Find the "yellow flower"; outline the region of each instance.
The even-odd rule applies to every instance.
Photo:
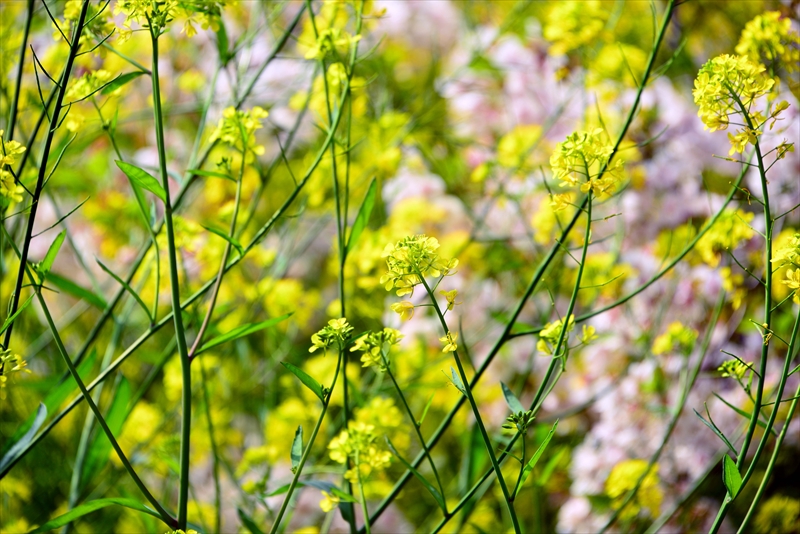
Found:
[[[607,494],[615,503],[617,507],[621,504],[628,492],[633,488],[648,468],[648,462],[641,459],[624,460],[616,465],[612,470],[605,484]],[[643,480],[635,497],[626,507],[620,515],[621,519],[631,519],[638,515],[641,510],[646,509],[650,517],[658,517],[661,503],[663,499],[663,494],[659,487],[658,464],[654,464],[647,473]]]
[[[758,62],[773,61],[778,60],[790,72],[797,70],[800,59],[800,34],[791,30],[791,21],[789,17],[781,18],[780,11],[771,11],[757,16],[746,24],[735,50],[737,54],[748,57],[752,60]]]
[[[800,269],[790,270],[792,269],[788,270],[786,274],[787,278],[781,282],[786,285],[791,289],[795,290],[800,289]]]
[[[361,359],[363,363],[363,367],[368,367],[377,366],[382,372],[386,370],[386,365],[389,363],[388,358],[388,351],[391,346],[397,344],[404,337],[399,331],[386,327],[382,331],[374,332],[367,332],[357,339],[350,351],[353,352],[359,351],[363,352]]]
[[[743,242],[749,239],[755,234],[749,224],[754,218],[754,214],[740,210],[726,209],[719,217],[713,226],[701,237],[696,246],[696,250],[704,262],[715,268],[719,263],[721,252],[728,250],[733,250]]]
[[[391,310],[399,314],[402,321],[408,320],[413,317],[414,311],[414,306],[411,302],[407,301],[402,301],[398,303],[395,303],[390,306]]]
[[[738,360],[734,359],[725,362],[717,369],[723,378],[731,377],[740,380],[744,377],[747,372],[752,370],[752,362],[744,363]]]
[[[537,350],[548,355],[552,354],[555,349],[562,332],[563,324],[563,320],[559,319],[558,321],[547,323],[539,334],[539,339],[537,342]],[[566,330],[569,332],[573,330],[575,325],[574,314],[569,317]],[[565,332],[564,341],[562,347],[567,344],[568,337]]]
[[[448,331],[446,335],[438,340],[445,345],[442,351],[445,353],[450,352],[455,352],[457,349],[457,345],[456,341],[458,337],[458,333],[453,333]]]
[[[676,349],[686,352],[692,349],[697,338],[698,332],[685,326],[679,322],[674,322],[669,325],[666,332],[657,337],[654,341],[652,350],[654,355],[663,354]]]
[[[453,310],[454,306],[463,303],[461,302],[455,302],[459,290],[454,289],[449,291],[441,290],[439,293],[445,297],[447,301],[447,310]]]
[[[422,234],[403,238],[395,244],[387,244],[381,257],[386,257],[388,272],[381,277],[380,281],[388,292],[395,287],[397,296],[402,296],[413,292],[414,286],[422,283],[421,277],[429,275],[435,277],[450,275],[458,263],[457,259],[446,260],[440,257],[436,250],[440,247],[438,239]]]
[[[340,502],[340,498],[325,491],[322,491],[323,499],[319,504],[321,509],[325,512],[329,512],[335,508]]]
[[[225,109],[217,127],[210,137],[211,142],[218,140],[240,151],[246,150],[248,160],[252,159],[252,155],[262,155],[265,150],[263,146],[256,144],[255,131],[263,127],[262,120],[268,116],[268,112],[257,105],[248,111],[236,110],[233,106]]]
[[[582,330],[581,342],[584,344],[588,344],[599,337],[596,334],[596,330],[593,326],[587,325],[583,325]]]
[[[618,160],[611,166],[609,165],[613,150],[613,146],[602,140],[603,128],[598,128],[588,132],[582,131],[571,134],[562,142],[558,143],[555,150],[550,159],[550,164],[556,179],[561,180],[560,187],[571,187],[580,186],[581,191],[586,192],[591,191],[597,196],[604,197],[614,193],[618,180],[616,173],[622,166],[622,162]],[[600,170],[606,166],[606,171],[599,177]]]
[[[4,170],[0,170],[0,205],[4,205],[8,202],[18,203],[22,202],[23,198],[22,194],[24,190],[21,186],[16,183],[13,176],[10,172]]]
[[[0,129],[0,167],[5,166],[12,166],[16,164],[17,160],[17,156],[25,152],[26,147],[16,141],[6,141],[3,139],[5,131]]]
[[[348,323],[346,318],[331,319],[328,324],[323,329],[312,335],[311,340],[313,345],[309,348],[309,352],[312,353],[321,347],[324,350],[334,343],[338,344],[340,349],[343,348],[349,334],[354,329]]]

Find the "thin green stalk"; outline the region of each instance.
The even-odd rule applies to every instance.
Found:
[[[165,208],[164,221],[166,227],[173,317],[182,372],[182,405],[180,459],[180,480],[178,514],[179,529],[186,529],[188,504],[189,484],[191,421],[191,376],[189,356],[181,310],[180,293],[180,284],[177,266],[177,258],[171,201],[169,191],[169,178],[166,165],[166,151],[165,147],[158,64],[158,37],[157,30],[151,26],[153,106],[160,173],[165,196]]]
[[[298,483],[299,479],[312,448],[330,403],[339,374],[340,368],[343,368],[344,354],[344,349],[340,347],[336,368],[330,391],[324,401],[322,411],[312,432],[311,436],[298,465],[296,469],[285,498],[270,530],[270,534],[276,534],[289,503]]]
[[[31,201],[30,209],[14,291],[8,313],[9,316],[13,315],[17,310],[29,252],[39,201],[45,181],[47,166],[54,137],[57,129],[68,82],[77,53],[82,32],[88,8],[89,0],[84,0],[79,17],[74,30],[72,41],[65,66],[60,79],[55,106],[40,159],[40,164],[36,184]],[[5,332],[2,348],[7,349],[11,339],[14,323],[11,323]],[[0,375],[3,375],[3,364],[0,362]]]
[[[517,516],[514,507],[513,499],[509,492],[496,457],[492,443],[481,417],[477,404],[472,394],[472,388],[467,377],[463,366],[456,350],[452,352],[462,382],[464,385],[464,390],[478,425],[484,444],[498,479],[514,529],[516,534],[520,534],[521,530]],[[430,288],[421,272],[417,271],[419,277],[428,294],[434,309],[446,336],[450,331],[439,306],[434,293]]]
[[[207,380],[205,368],[205,362],[200,360],[200,368],[202,380],[202,387],[205,409],[205,414],[208,430],[212,456],[212,473],[214,481],[214,492],[215,525],[214,532],[221,533],[221,489],[219,473],[219,453],[216,441],[210,407],[210,401],[208,393]]]
[[[29,33],[33,17],[34,7],[34,0],[27,0],[27,14],[23,33],[23,37],[19,53],[18,67],[13,98],[11,105],[7,137],[8,141],[13,139],[15,127],[19,110],[19,97],[21,89],[24,64],[24,60],[27,48]]]
[[[386,373],[390,378],[410,419],[422,448],[427,457],[443,500],[446,495],[436,467],[424,438],[421,433],[421,429],[411,410],[401,389],[389,367],[389,363],[382,354],[382,358],[386,369]],[[448,516],[447,506],[445,501],[445,508],[444,513]]]
[[[700,354],[683,389],[681,396],[673,411],[673,416],[665,432],[660,445],[651,457],[646,468],[632,488],[601,529],[598,534],[604,534],[615,522],[625,508],[637,494],[645,479],[660,457],[675,428],[698,376],[709,347],[713,330],[721,314],[725,301],[726,292],[721,291],[719,299],[701,345]]]
[[[361,496],[360,501],[362,507],[362,511],[364,516],[364,527],[367,534],[371,534],[371,530],[369,520],[369,512],[367,507],[366,498],[364,487],[361,475],[359,455],[359,451],[360,450],[356,449],[356,453],[355,464]]]
[[[764,341],[762,345],[758,383],[752,415],[736,462],[736,467],[740,472],[745,462],[750,444],[755,432],[761,411],[771,331],[772,297],[772,283],[773,279],[772,262],[772,233],[774,222],[771,215],[767,178],[758,138],[754,145],[761,183],[762,191],[762,200],[765,224],[765,267],[764,286],[765,290],[764,315]],[[742,479],[741,488],[744,488],[752,474],[769,437],[769,432],[777,414],[777,407],[771,415],[769,424],[761,440],[751,461],[750,465]],[[726,492],[726,496],[710,529],[708,534],[716,534],[719,529],[731,503],[735,497]],[[749,128],[754,130],[752,122],[747,110],[735,92],[731,91],[731,95],[739,106]],[[788,369],[783,373],[777,399],[781,397]]]

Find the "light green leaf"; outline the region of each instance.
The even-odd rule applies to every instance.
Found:
[[[742,485],[742,479],[739,471],[735,463],[730,456],[726,454],[723,459],[723,482],[730,495],[731,500],[735,499]]]
[[[400,455],[388,437],[385,437],[390,450],[401,462],[423,485],[431,494],[437,503],[443,511],[446,511],[445,501],[439,491],[408,462]]]
[[[303,432],[302,425],[298,426],[292,445],[290,456],[291,456],[292,472],[294,472],[298,466],[301,460],[303,452]]]
[[[377,185],[376,180],[374,177],[363,202],[359,209],[358,213],[351,229],[349,238],[346,247],[347,252],[350,252],[357,242],[367,225],[374,207],[377,191]]]
[[[130,293],[145,312],[145,313],[152,323],[152,316],[150,315],[150,311],[147,306],[141,298],[133,289],[130,285],[118,276],[100,261],[99,259],[95,258],[100,267],[116,281],[121,285]]]
[[[232,177],[230,175],[218,172],[198,169],[192,169],[187,171],[187,173],[196,175],[201,176],[222,178],[234,182],[237,181]]]
[[[320,383],[301,369],[294,365],[286,362],[281,362],[284,367],[292,373],[307,387],[322,401],[324,402],[324,396],[323,389]]]
[[[557,420],[547,435],[534,454],[530,459],[524,468],[516,488],[514,495],[518,493],[524,483],[529,476],[539,459],[547,447],[554,434],[558,424],[558,420]]]
[[[112,446],[104,432],[100,432],[95,434],[87,453],[83,468],[82,483],[84,488],[107,462]],[[105,417],[106,424],[114,435],[120,435],[128,412],[128,406],[131,396],[131,389],[129,381],[123,377],[120,381],[111,404]]]
[[[119,76],[104,86],[105,87],[101,90],[101,94],[106,95],[110,94],[131,81],[140,76],[145,74],[145,72],[140,70],[141,71],[135,71],[123,74]]]
[[[421,426],[431,406],[434,399],[435,393],[436,392],[432,393],[427,402],[425,406],[421,416],[418,422],[417,423],[418,426]]]
[[[513,413],[525,412],[526,410],[516,396],[508,387],[505,383],[501,382],[501,385],[506,402],[509,407]]]
[[[45,257],[39,265],[38,268],[40,273],[49,273],[53,265],[66,236],[66,230],[62,230],[53,242],[46,253]]]
[[[51,272],[47,278],[50,284],[62,291],[93,305],[101,310],[106,310],[107,304],[103,297],[81,286],[66,278]]]
[[[234,247],[238,252],[240,257],[244,257],[244,251],[242,246],[236,239],[231,237],[223,231],[209,226],[202,225],[205,229],[214,234],[220,237],[226,241]]]
[[[249,530],[251,534],[264,534],[262,530],[258,527],[254,520],[249,516],[240,508],[237,507],[237,513],[243,525]],[[287,489],[288,491],[288,484]]]
[[[205,343],[197,353],[198,354],[224,343],[247,336],[248,335],[275,325],[291,316],[293,312],[287,314],[258,323],[254,324],[249,324],[242,325],[233,329],[227,333],[216,337]]]
[[[0,460],[0,472],[2,472],[8,465],[12,463],[34,438],[37,432],[44,422],[47,416],[48,410],[44,403],[40,403],[31,426],[22,436],[8,451]]]
[[[6,319],[0,329],[0,335],[7,330],[7,329],[13,322],[31,302],[34,296],[32,293],[28,298],[22,305],[18,307],[14,314],[13,314]]]
[[[460,377],[451,365],[451,376],[448,378],[459,391],[466,396],[466,390],[462,381]]]
[[[116,164],[126,175],[131,181],[143,188],[153,193],[165,203],[166,203],[166,193],[161,184],[151,175],[142,169],[134,165],[118,160],[117,159]]]
[[[158,518],[161,518],[158,513],[146,506],[132,499],[118,498],[105,498],[87,502],[56,518],[47,522],[28,534],[38,534],[50,531],[63,526],[85,515],[108,506],[117,505],[145,513]]]

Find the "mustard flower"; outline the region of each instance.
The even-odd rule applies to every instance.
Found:
[[[581,342],[584,344],[588,344],[592,341],[598,338],[595,327],[588,325],[583,325],[582,329]]]
[[[615,508],[620,505],[629,491],[633,489],[648,467],[648,462],[641,459],[624,460],[616,465],[612,470],[605,484],[606,493],[615,503]],[[635,497],[625,508],[620,516],[622,520],[635,518],[641,510],[646,510],[650,517],[658,517],[663,496],[663,492],[659,489],[658,464],[654,464],[647,473]]]
[[[321,30],[315,44],[305,53],[305,59],[323,59],[334,51],[338,49],[345,53],[361,39],[361,35],[351,36],[349,33],[338,28],[326,28]]]
[[[652,351],[657,355],[666,353],[675,349],[685,352],[691,350],[694,345],[698,335],[696,330],[689,328],[678,322],[673,322],[668,327],[666,332],[658,336],[654,341]]]
[[[543,37],[552,43],[549,51],[550,55],[562,55],[581,47],[593,44],[601,33],[609,16],[609,12],[599,0],[590,0],[579,2],[556,2],[547,17]]]
[[[98,91],[105,85],[112,81],[114,77],[110,72],[103,69],[88,72],[73,82],[69,87],[66,93],[66,98],[72,101],[78,101],[87,98]]]
[[[738,55],[745,56],[756,62],[779,61],[790,72],[797,70],[800,59],[800,34],[791,30],[791,20],[787,17],[781,17],[780,11],[771,11],[757,16],[746,24],[735,50]]]
[[[561,180],[561,187],[572,187],[579,186],[581,191],[585,193],[590,191],[600,197],[608,196],[613,193],[616,188],[618,180],[616,174],[623,164],[617,159],[613,165],[609,165],[613,150],[613,146],[602,139],[605,130],[598,128],[589,132],[581,131],[570,134],[565,141],[558,143],[555,150],[550,159],[550,164],[556,179]],[[600,177],[599,172],[602,167],[606,167],[606,171]]]
[[[388,357],[388,351],[391,346],[397,344],[404,336],[398,331],[389,327],[377,332],[368,332],[357,338],[353,346],[349,351],[354,352],[359,351],[363,352],[361,359],[363,363],[363,367],[368,367],[377,366],[381,372],[386,372],[386,366],[389,362]]]
[[[448,331],[446,335],[438,340],[444,345],[442,352],[446,353],[449,352],[455,352],[457,349],[457,345],[456,341],[458,337],[458,333],[453,333]]]
[[[740,380],[744,377],[746,373],[752,369],[752,362],[745,363],[736,359],[732,359],[725,362],[717,368],[723,378],[733,378]]]
[[[309,349],[310,354],[320,348],[326,351],[329,346],[335,343],[342,349],[348,338],[349,334],[354,329],[348,323],[346,318],[331,319],[326,326],[311,337],[312,345]]]
[[[456,298],[457,298],[458,290],[454,289],[449,291],[441,290],[439,293],[445,297],[447,302],[447,310],[453,310],[454,306],[461,304],[463,302],[455,302]]]
[[[563,319],[558,320],[546,324],[539,334],[539,339],[537,342],[537,350],[550,356],[553,352],[560,336],[563,326]],[[567,323],[567,333],[573,330],[575,325],[574,314],[571,314]],[[564,343],[566,345],[567,337],[565,334]]]
[[[0,167],[7,166],[12,166],[16,164],[18,156],[25,152],[26,147],[16,141],[4,141],[4,130],[0,130]]]
[[[0,363],[2,363],[3,369],[3,373],[0,377],[0,399],[5,399],[5,389],[9,376],[20,373],[32,373],[27,367],[27,362],[18,354],[14,353],[10,350],[2,350],[0,353]]]
[[[783,495],[776,495],[766,500],[760,507],[753,524],[754,530],[757,534],[789,533],[797,530],[797,522],[800,517],[800,500]]]
[[[334,461],[341,464],[348,464],[348,459],[354,463],[355,467],[347,470],[344,477],[352,483],[359,483],[359,475],[362,480],[370,475],[373,471],[385,469],[389,464],[391,459],[391,453],[378,446],[378,436],[375,426],[358,421],[350,421],[346,430],[341,431],[337,436],[332,439],[329,445],[329,457]]]
[[[716,267],[720,260],[720,253],[727,250],[733,250],[741,244],[754,236],[754,230],[748,225],[754,218],[754,214],[740,210],[725,209],[714,224],[698,241],[695,249],[705,263],[712,267]]]
[[[9,172],[4,170],[0,170],[0,205],[4,206],[11,202],[16,203],[22,202],[23,198],[22,194],[24,190],[21,186],[16,183],[13,175]]]
[[[323,499],[319,504],[321,509],[325,512],[329,512],[335,508],[340,502],[340,498],[337,496],[322,490]]]
[[[236,110],[233,106],[225,109],[217,127],[210,137],[211,142],[218,140],[234,148],[239,152],[246,150],[248,159],[253,154],[260,155],[264,153],[264,147],[256,144],[254,132],[263,127],[262,120],[268,116],[268,112],[260,107],[256,106],[247,111]]]
[[[421,283],[421,277],[429,275],[435,277],[450,274],[458,263],[457,259],[446,260],[440,257],[437,251],[440,245],[437,239],[420,234],[403,238],[395,244],[388,244],[381,255],[386,258],[388,272],[381,277],[380,282],[389,291],[396,287],[398,296],[412,293],[415,286]]]
[[[772,263],[777,263],[778,268],[788,265],[792,265],[800,267],[800,233],[796,233],[790,237],[784,245],[776,249],[773,254]]]
[[[398,303],[395,303],[390,306],[391,310],[399,314],[402,321],[408,320],[413,317],[414,311],[414,306],[411,302],[407,301],[402,301]]]
[[[782,283],[788,286],[791,290],[796,290],[800,289],[800,269],[793,269],[788,270],[786,275],[786,279],[782,280]]]

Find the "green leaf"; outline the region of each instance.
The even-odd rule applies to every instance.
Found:
[[[358,213],[351,229],[348,241],[346,247],[347,252],[351,251],[357,242],[367,225],[374,207],[377,191],[377,186],[376,179],[373,178],[363,202],[359,209]]]
[[[237,181],[232,177],[230,175],[218,172],[204,170],[198,169],[193,169],[186,171],[188,173],[200,176],[213,177],[222,178],[233,182]]]
[[[446,507],[444,499],[437,489],[430,484],[414,467],[401,456],[393,445],[390,439],[386,437],[387,444],[390,450],[404,465],[423,485],[432,495],[442,510],[446,512]]]
[[[22,305],[18,307],[14,314],[13,314],[6,319],[0,329],[0,335],[4,332],[31,302],[34,296],[33,293]]]
[[[118,498],[105,498],[87,502],[56,518],[42,525],[28,534],[40,534],[63,526],[83,516],[100,509],[113,505],[118,505],[151,515],[160,519],[160,515],[156,512],[148,507],[132,499]]]
[[[329,493],[334,496],[338,498],[341,502],[359,503],[360,501],[351,495],[346,493],[338,488],[334,486],[330,488]]]
[[[60,249],[66,236],[66,230],[62,230],[53,242],[46,253],[45,257],[39,265],[38,268],[41,273],[47,273],[51,270]]]
[[[51,284],[60,290],[93,305],[101,310],[107,309],[107,304],[103,297],[79,285],[68,279],[54,273],[50,273],[47,278]]]
[[[222,238],[230,244],[236,249],[240,256],[240,257],[244,257],[244,251],[242,245],[235,239],[231,237],[225,232],[215,228],[208,226],[200,225],[204,228],[210,232]]]
[[[249,530],[251,534],[264,534],[262,530],[258,527],[254,520],[245,513],[242,509],[237,507],[237,513],[242,524]],[[288,484],[287,487],[288,490]]]
[[[292,472],[294,472],[298,466],[301,460],[303,452],[303,432],[302,425],[298,426],[292,445],[290,456],[291,456]]]
[[[140,214],[146,227],[152,232],[152,227],[148,213],[149,212],[146,198],[140,186],[128,176],[128,180],[134,193],[136,199]]]
[[[217,41],[217,47],[219,56],[222,66],[225,66],[231,60],[229,49],[229,41],[223,21],[220,19],[218,22],[218,30],[216,31]]]
[[[135,71],[123,74],[119,76],[107,84],[105,86],[101,91],[101,95],[107,95],[111,93],[133,80],[140,76],[145,74],[145,72],[140,70],[141,71]]]
[[[96,432],[87,453],[83,468],[82,483],[84,487],[91,481],[92,477],[99,473],[108,460],[112,446],[104,432]],[[106,422],[113,435],[117,435],[121,433],[128,411],[128,406],[131,396],[131,389],[129,381],[123,377],[120,381],[111,404],[105,417]]]
[[[730,495],[731,500],[735,499],[742,485],[742,479],[738,469],[735,463],[730,456],[726,454],[723,459],[723,482]]]
[[[451,365],[451,376],[448,378],[459,391],[466,396],[466,390],[462,381],[460,377]]]
[[[712,430],[726,445],[734,454],[738,454],[736,450],[730,442],[722,433],[712,421],[709,413],[709,421],[703,418],[697,411],[693,409],[694,412],[706,426]]]
[[[147,306],[141,298],[133,289],[130,285],[114,273],[98,259],[95,258],[100,267],[120,284],[130,293],[145,312],[148,318],[152,323],[153,319]]]
[[[513,413],[525,412],[526,410],[516,396],[508,387],[505,383],[501,382],[501,385],[506,402],[509,407]]]
[[[312,377],[296,366],[286,362],[280,362],[284,367],[292,373],[307,387],[322,401],[324,402],[324,396],[321,384]]]
[[[48,411],[45,403],[40,403],[31,426],[27,430],[24,434],[8,451],[0,460],[0,472],[2,472],[8,465],[12,463],[34,438],[37,432],[44,422],[47,416]]]
[[[561,448],[556,454],[552,456],[548,462],[542,470],[542,472],[535,483],[539,486],[544,486],[549,480],[558,464],[564,455],[568,450],[567,448]]]
[[[431,406],[434,399],[435,393],[436,392],[432,393],[425,406],[421,416],[418,422],[417,423],[418,426],[421,426]]]
[[[258,323],[254,324],[249,324],[242,325],[233,329],[227,333],[216,337],[205,343],[197,353],[198,354],[229,341],[244,337],[248,335],[275,325],[291,316],[293,312]]]
[[[558,419],[554,424],[549,432],[534,454],[527,463],[522,472],[514,494],[515,497],[529,476],[541,456],[547,447],[554,434],[558,424]]]
[[[145,189],[153,193],[165,203],[166,203],[166,193],[161,184],[151,175],[137,166],[118,160],[115,161],[117,165],[126,175],[133,182]]]
[[[727,401],[722,397],[715,392],[711,393],[718,398],[722,402],[727,406],[733,410],[738,414],[748,420],[752,419],[751,418],[751,414],[735,406]],[[757,425],[763,428],[767,428],[767,423],[760,418],[756,422]],[[773,426],[770,430],[773,435],[778,436],[776,429]]]

